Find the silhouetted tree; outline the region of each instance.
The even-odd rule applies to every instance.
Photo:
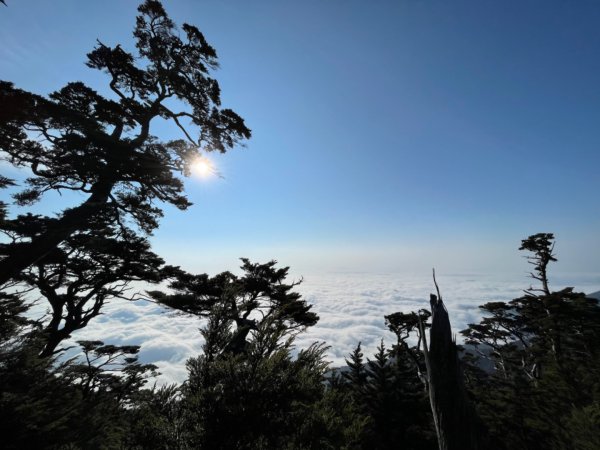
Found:
[[[17,351],[2,355],[0,366],[0,432],[2,436],[2,448],[11,449],[33,448],[38,449],[73,448],[122,448],[128,432],[129,411],[135,408],[139,398],[145,394],[139,390],[153,373],[154,366],[138,364],[136,354],[140,347],[130,346],[123,347],[103,345],[99,342],[84,342],[84,359],[57,362],[50,358],[38,358],[37,347],[24,345]]]
[[[20,295],[13,293],[0,292],[0,347],[9,344],[12,339],[17,339],[23,333],[23,329],[32,321],[23,315],[29,310],[29,306],[24,302]]]
[[[261,335],[265,330],[259,330],[249,342],[245,352],[238,354],[224,353],[213,359],[207,358],[204,354],[188,360],[189,379],[184,388],[187,421],[192,448],[237,449],[282,448],[340,448],[331,444],[331,437],[342,433],[328,433],[330,429],[339,427],[339,424],[329,422],[319,407],[324,392],[323,377],[328,364],[323,359],[324,345],[314,345],[292,357],[290,340],[286,340],[274,350],[265,355]]]
[[[393,349],[395,357],[404,364],[407,369],[412,372],[416,379],[421,383],[424,390],[428,389],[428,380],[423,352],[426,342],[426,337],[425,332],[430,326],[428,321],[432,314],[426,309],[421,309],[416,312],[398,312],[385,316],[385,322],[387,327],[396,335],[397,341]]]
[[[540,233],[530,236],[521,243],[519,250],[526,250],[534,254],[527,257],[529,263],[533,265],[535,273],[529,273],[532,278],[541,282],[542,286],[541,292],[547,295],[551,294],[550,293],[547,270],[548,263],[557,261],[553,254],[554,244],[554,235],[551,233]]]
[[[75,331],[86,326],[90,320],[100,314],[104,304],[111,299],[124,297],[131,283],[135,281],[160,282],[163,260],[150,251],[150,243],[126,228],[107,224],[109,217],[99,221],[89,221],[86,228],[71,235],[56,248],[15,277],[13,281],[34,291],[27,295],[33,299],[36,294],[47,301],[51,307],[50,320],[44,326],[43,358],[53,354],[60,343]],[[8,244],[0,244],[0,252],[8,248],[21,248],[23,240],[32,240],[45,231],[52,220],[41,216],[25,215],[9,222],[4,231],[13,240]]]
[[[108,396],[120,405],[131,404],[138,394],[140,389],[147,383],[147,378],[157,376],[156,366],[152,364],[140,364],[138,360],[139,346],[125,346],[107,345],[100,341],[77,341],[82,350],[82,355],[67,364],[61,375],[72,385],[80,389],[84,399],[92,399],[99,396]]]
[[[345,358],[347,368],[348,369],[342,372],[342,376],[353,392],[358,396],[363,396],[367,381],[367,372],[365,366],[364,356],[361,347],[361,341],[357,345],[357,346],[349,356],[349,358]]]
[[[591,422],[582,419],[582,411],[592,411],[600,398],[600,309],[597,302],[569,288],[554,292],[550,290],[547,273],[547,265],[556,259],[552,253],[554,235],[547,233],[533,235],[523,241],[520,249],[534,252],[528,259],[534,266],[532,277],[542,283],[540,288],[530,287],[523,296],[508,302],[491,302],[481,306],[485,317],[477,324],[472,324],[462,332],[477,365],[478,358],[492,362],[493,371],[487,374],[479,372],[470,385],[481,414],[488,425],[497,445],[510,449],[571,448],[574,438],[575,422],[583,430],[589,430]]]
[[[119,448],[126,432],[125,411],[134,408],[147,377],[154,374],[154,366],[138,364],[136,355],[140,347],[103,346],[99,343],[85,343],[85,352],[81,357],[68,361],[57,361],[53,358],[39,358],[39,341],[42,336],[36,323],[24,316],[29,306],[20,299],[18,294],[2,293],[0,297],[0,432],[3,449],[104,448]]]
[[[406,313],[401,312],[386,316],[386,325],[397,335],[396,354],[405,368],[412,367],[427,392],[439,450],[484,448],[485,432],[467,396],[464,382],[462,366],[459,357],[457,346],[452,336],[448,313],[440,297],[438,288],[438,296],[432,294],[430,298],[431,312],[424,310]],[[429,344],[427,337],[427,328],[429,328]],[[416,345],[408,343],[416,339]],[[431,316],[431,325],[427,322]]]
[[[108,74],[112,98],[104,97],[81,82],[74,82],[45,97],[18,89],[8,82],[0,81],[0,150],[11,163],[31,170],[27,189],[14,196],[20,205],[32,204],[48,191],[69,190],[89,195],[82,204],[65,210],[55,219],[49,222],[45,230],[24,245],[9,251],[0,263],[0,285],[49,253],[76,231],[84,228],[93,217],[109,209],[123,224],[130,217],[145,232],[153,231],[162,212],[156,202],[165,202],[185,210],[190,204],[183,193],[183,184],[177,174],[187,174],[192,159],[200,150],[225,152],[241,140],[250,138],[250,131],[232,110],[220,108],[220,89],[217,81],[210,77],[210,72],[217,67],[216,53],[196,27],[184,23],[182,38],[159,1],[147,0],[140,7],[134,31],[137,53],[129,53],[120,46],[110,47],[100,42],[88,56],[87,66]],[[173,121],[185,136],[184,140],[163,142],[151,134],[152,122],[159,118]],[[182,110],[173,110],[173,104],[182,104]]]
[[[168,306],[207,319],[200,332],[204,338],[203,351],[198,357],[189,359],[187,363],[189,377],[182,389],[182,399],[178,407],[185,419],[183,430],[169,421],[168,429],[179,429],[178,433],[190,448],[239,449],[279,448],[327,449],[350,448],[347,443],[356,442],[363,423],[352,414],[352,407],[345,402],[346,397],[326,390],[324,376],[328,365],[324,360],[325,345],[315,344],[296,353],[293,349],[294,336],[319,320],[310,307],[294,289],[300,282],[287,282],[288,268],[277,268],[274,261],[264,264],[255,264],[243,258],[242,275],[238,277],[227,271],[213,277],[206,275],[191,275],[175,268],[165,269],[173,279],[170,287],[174,292],[167,294],[155,291],[149,294],[156,300]]]
[[[315,324],[318,318],[311,308],[294,289],[300,282],[286,282],[289,268],[277,268],[275,260],[265,264],[255,264],[242,258],[243,275],[237,276],[227,271],[211,278],[207,275],[192,275],[175,268],[165,269],[174,278],[169,287],[175,292],[170,294],[154,291],[149,294],[162,304],[207,319],[201,331],[204,338],[203,353],[187,361],[189,377],[182,389],[182,398],[177,407],[184,420],[182,429],[169,420],[167,428],[178,433],[189,448],[240,449],[281,448],[339,448],[348,435],[345,427],[329,407],[335,398],[324,399],[325,388],[323,380],[327,365],[323,357],[326,347],[317,343],[293,355],[293,339],[296,334]]]
[[[406,354],[386,350],[382,342],[378,348],[373,360],[369,359],[365,361],[359,344],[346,360],[346,367],[341,369],[341,377],[337,381],[335,375],[331,376],[328,383],[328,394],[341,396],[345,413],[344,420],[359,427],[355,442],[358,448],[383,450],[400,448],[421,449],[435,449],[435,435],[432,431],[431,416],[426,394],[410,359]]]
[[[14,186],[15,184],[14,180],[12,180],[6,177],[0,175],[0,189],[4,189],[10,186]],[[7,205],[4,201],[0,201],[0,223],[1,225],[4,221],[6,217],[7,211]]]
[[[404,447],[408,447],[406,432],[407,424],[407,414],[405,393],[408,389],[403,385],[403,381],[396,370],[398,367],[394,360],[390,359],[390,354],[386,349],[382,340],[372,360],[368,358],[365,366],[368,382],[363,389],[365,409],[371,419],[368,428],[366,439],[367,447],[375,449],[390,449],[397,448],[399,442],[404,442]],[[412,414],[417,415],[416,410]]]
[[[186,423],[186,412],[180,386],[173,384],[158,388],[155,386],[151,389],[144,389],[138,393],[137,400],[134,407],[127,410],[127,418],[130,428],[126,438],[126,448],[145,449],[186,449],[192,438],[191,433]]]
[[[304,301],[299,293],[292,291],[300,282],[285,283],[289,268],[276,268],[276,260],[264,264],[252,263],[247,259],[242,258],[243,276],[239,277],[229,272],[224,272],[213,277],[204,274],[192,275],[177,268],[166,268],[165,275],[174,278],[169,286],[175,293],[169,294],[159,291],[152,291],[148,293],[154,300],[171,308],[202,317],[210,317],[211,325],[205,332],[207,343],[220,342],[216,348],[207,348],[206,352],[211,355],[221,352],[236,354],[244,352],[252,333],[262,329],[264,335],[269,330],[277,340],[263,340],[264,352],[268,354],[276,348],[278,339],[294,334],[318,322],[318,316],[311,311],[312,307]]]

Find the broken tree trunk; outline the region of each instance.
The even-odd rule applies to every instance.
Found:
[[[472,450],[485,448],[483,441],[484,433],[480,422],[467,396],[456,344],[452,336],[451,328],[448,313],[440,297],[432,294],[430,298],[432,318],[432,322],[430,330],[429,348],[425,352],[426,365],[428,373],[430,402],[440,450]]]

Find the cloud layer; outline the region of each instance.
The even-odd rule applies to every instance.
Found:
[[[326,356],[333,366],[343,365],[345,358],[361,340],[365,356],[371,356],[383,337],[387,346],[394,344],[394,336],[385,328],[384,316],[399,311],[409,311],[428,307],[429,294],[435,291],[431,278],[391,274],[333,273],[306,276],[298,289],[320,317],[319,323],[296,338],[297,349],[306,347],[316,341],[324,341],[331,347]],[[187,378],[185,363],[188,358],[198,355],[201,350],[202,340],[198,330],[202,324],[199,319],[172,312],[158,305],[145,301],[130,302],[114,301],[106,306],[103,315],[93,320],[86,328],[73,335],[73,340],[96,339],[113,344],[142,345],[140,356],[142,362],[151,362],[159,366],[159,383],[180,382]],[[455,334],[481,317],[477,306],[489,301],[509,300],[518,296],[529,286],[529,280],[521,276],[495,277],[476,275],[438,276],[438,283],[452,322]],[[575,277],[572,284],[567,276],[552,288],[557,289],[574,284],[580,291],[591,292],[600,289],[600,275]]]

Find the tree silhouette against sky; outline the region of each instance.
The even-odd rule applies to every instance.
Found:
[[[49,304],[51,310],[48,322],[43,324],[44,333],[41,342],[40,356],[49,357],[58,352],[57,347],[75,331],[85,327],[89,321],[100,314],[105,303],[114,298],[128,298],[132,281],[155,283],[162,279],[161,270],[163,260],[151,251],[149,242],[143,237],[137,236],[130,230],[111,224],[110,217],[90,222],[85,230],[75,232],[53,250],[14,277],[15,286],[22,292],[35,292]],[[0,245],[0,250],[6,247],[18,248],[22,240],[32,239],[45,228],[48,219],[40,216],[24,215],[10,222],[14,230],[8,234],[12,239],[12,243]]]
[[[45,192],[68,190],[87,194],[89,198],[79,205],[65,210],[47,224],[46,229],[26,244],[7,250],[0,264],[0,285],[46,255],[95,216],[111,212],[119,223],[132,222],[143,232],[149,233],[158,226],[157,220],[163,214],[158,204],[166,202],[184,210],[191,204],[184,194],[180,175],[186,175],[193,160],[202,151],[226,151],[251,135],[242,118],[230,109],[221,108],[219,84],[209,74],[218,67],[216,52],[196,27],[183,23],[181,36],[159,1],[147,0],[140,6],[134,33],[137,50],[135,54],[127,52],[119,45],[109,47],[100,42],[88,56],[87,66],[108,74],[112,98],[106,98],[81,82],[73,82],[46,97],[18,89],[11,82],[0,81],[0,150],[14,166],[28,169],[32,174],[27,180],[28,188],[14,195],[18,205],[34,204]],[[152,123],[157,119],[170,120],[179,128],[184,139],[164,142],[151,134]]]

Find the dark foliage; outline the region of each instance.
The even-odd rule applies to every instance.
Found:
[[[298,352],[293,348],[293,336],[318,320],[294,289],[297,283],[286,283],[287,268],[279,269],[273,263],[255,264],[243,259],[244,274],[238,277],[228,272],[213,277],[191,275],[170,266],[161,270],[161,276],[171,277],[172,294],[153,292],[155,299],[203,319],[204,352],[188,361],[189,378],[183,385],[144,389],[156,367],[137,362],[139,347],[107,345],[98,341],[82,341],[80,357],[61,362],[39,357],[40,344],[47,336],[40,324],[22,317],[27,308],[16,291],[1,298],[0,420],[6,448],[80,448],[351,449],[436,449],[436,434],[428,396],[435,381],[424,356],[430,312],[388,314],[385,321],[399,339],[389,351],[382,342],[372,359],[364,358],[360,343],[347,359],[347,369],[330,371],[324,358],[325,346],[316,344]],[[548,294],[530,288],[524,296],[507,303],[498,302],[482,305],[487,317],[463,332],[467,343],[462,358],[469,395],[492,437],[485,449],[594,449],[597,445],[600,366],[599,311],[597,302],[568,289]],[[492,361],[494,370],[482,370],[481,359]],[[243,318],[253,325],[244,330]],[[430,335],[430,351],[437,345]]]
[[[181,179],[200,150],[225,152],[251,135],[240,116],[220,105],[220,86],[210,75],[217,66],[216,53],[198,29],[185,23],[179,32],[158,1],[146,0],[140,7],[135,28],[136,52],[99,43],[88,55],[87,65],[109,75],[110,99],[77,81],[45,97],[15,88],[12,83],[0,80],[0,153],[13,164],[31,171],[26,188],[13,196],[19,205],[33,204],[50,191],[72,190],[87,195],[86,201],[53,217],[24,214],[9,219],[5,202],[0,202],[0,231],[6,235],[0,248],[0,447],[10,449],[424,449],[478,447],[463,440],[440,439],[440,429],[449,435],[470,433],[471,410],[455,407],[473,402],[492,438],[479,449],[600,449],[600,310],[598,303],[571,288],[551,291],[547,268],[555,259],[552,233],[537,233],[520,244],[533,268],[531,277],[541,284],[509,302],[489,302],[481,306],[485,318],[462,332],[466,342],[459,361],[450,333],[450,322],[439,296],[432,296],[431,311],[398,312],[385,316],[386,324],[398,339],[389,350],[382,341],[372,359],[364,357],[360,342],[340,370],[329,370],[324,342],[298,350],[293,345],[295,336],[318,322],[318,316],[295,289],[300,282],[287,282],[288,268],[277,268],[275,260],[261,265],[242,258],[242,276],[227,271],[212,277],[192,274],[167,265],[151,249],[146,236],[156,228],[165,202],[183,210],[189,206]],[[79,352],[70,359],[57,359],[61,343],[100,314],[107,300],[128,298],[132,282],[155,283],[167,280],[169,292],[150,291],[153,300],[171,309],[200,318],[203,352],[187,360],[188,378],[181,386],[147,387],[157,367],[138,361],[140,347],[81,340]],[[171,120],[185,139],[165,142],[150,133],[154,119]],[[51,309],[49,320],[34,321],[27,312],[37,300],[47,301]],[[15,186],[13,181],[0,175],[0,189]],[[172,110],[172,104],[183,104],[183,110]],[[464,395],[463,368],[469,399]]]
[[[201,333],[205,341],[201,355],[188,361],[189,378],[183,387],[178,409],[183,425],[179,434],[190,448],[238,449],[279,448],[340,448],[346,432],[331,411],[323,408],[325,387],[323,379],[327,364],[323,359],[325,346],[316,344],[292,357],[294,335],[315,323],[319,319],[293,289],[298,283],[286,283],[288,268],[275,268],[276,263],[254,264],[243,258],[243,276],[239,277],[227,272],[211,277],[204,275],[191,275],[176,269],[168,269],[175,277],[170,287],[177,292],[169,295],[159,292],[151,292],[152,296],[162,303],[194,315],[209,318]]]
[[[328,383],[332,391],[345,396],[345,402],[349,403],[350,421],[360,426],[356,444],[357,448],[372,449],[394,449],[398,448],[417,449],[432,449],[436,447],[427,397],[417,373],[414,369],[412,358],[398,348],[388,351],[382,341],[373,360],[364,360],[360,343],[346,361],[347,365],[341,372],[341,381],[334,377]]]
[[[100,342],[84,344],[84,360],[76,359],[59,363],[50,358],[40,358],[38,354],[40,337],[35,327],[21,327],[24,319],[14,315],[15,311],[2,302],[0,308],[2,318],[11,317],[19,326],[8,328],[9,332],[3,335],[0,350],[0,432],[2,436],[2,448],[10,449],[107,448],[118,448],[128,427],[125,421],[125,405],[132,405],[147,376],[152,374],[155,367],[138,364],[136,355],[138,347],[103,346]]]
[[[479,324],[472,324],[462,332],[471,351],[471,390],[481,415],[488,425],[497,445],[509,449],[586,448],[586,445],[574,446],[574,442],[595,442],[589,430],[598,422],[593,412],[597,408],[600,376],[600,309],[597,302],[569,288],[556,292],[550,291],[547,273],[548,263],[557,260],[552,253],[553,239],[552,234],[537,234],[523,241],[521,248],[534,253],[528,258],[534,266],[533,278],[541,282],[541,288],[529,288],[522,297],[507,302],[492,302],[481,306],[485,316]],[[480,360],[491,361],[494,369],[490,374],[476,368]],[[589,411],[591,415],[584,418],[583,411]]]
[[[235,354],[243,353],[247,347],[251,334],[262,330],[278,337],[293,334],[313,325],[318,321],[318,317],[294,289],[300,282],[285,283],[289,268],[276,268],[275,260],[265,264],[251,263],[248,259],[242,258],[243,276],[239,277],[229,272],[224,272],[213,277],[204,274],[198,275],[191,275],[177,268],[166,268],[164,272],[165,276],[171,276],[173,280],[169,286],[175,293],[167,294],[160,291],[153,291],[148,293],[153,299],[171,308],[202,317],[210,317],[212,321],[218,321],[204,333],[215,333],[214,337],[205,336],[208,342],[227,342],[217,351]],[[264,340],[265,355],[275,348],[267,347],[277,343]],[[217,355],[215,350],[207,348],[209,356]]]
[[[186,174],[193,158],[200,150],[225,152],[240,141],[250,137],[250,132],[240,117],[232,111],[220,108],[220,88],[210,74],[217,66],[216,53],[196,27],[184,23],[182,38],[159,1],[147,0],[140,6],[135,28],[136,53],[129,53],[120,46],[110,47],[100,42],[88,56],[87,66],[108,74],[112,98],[104,97],[81,82],[74,82],[45,97],[15,88],[11,82],[0,81],[0,150],[12,164],[29,169],[33,175],[27,180],[28,188],[15,195],[17,203],[24,205],[36,202],[48,191],[72,190],[89,196],[81,205],[66,210],[55,219],[47,222],[45,229],[15,250],[7,253],[0,263],[0,285],[50,252],[76,231],[84,229],[88,221],[97,214],[110,214],[120,221],[133,220],[142,231],[151,232],[157,225],[162,212],[157,202],[169,203],[181,209],[189,206],[179,174]],[[159,118],[171,120],[180,128],[185,139],[165,142],[151,135],[152,121]],[[177,100],[185,107],[179,112],[168,107],[171,100]]]
[[[105,220],[89,221],[86,228],[71,235],[54,250],[38,260],[13,279],[13,287],[29,291],[28,297],[42,299],[48,302],[51,309],[49,321],[44,324],[44,347],[41,351],[42,356],[51,356],[60,344],[75,331],[84,327],[95,317],[99,315],[104,304],[112,299],[125,297],[129,286],[133,281],[157,282],[161,280],[162,259],[153,253],[146,239],[138,236],[126,228],[107,224]],[[25,215],[9,222],[4,232],[12,239],[10,244],[0,244],[0,251],[19,249],[24,239],[31,238],[42,233],[51,219],[39,216]]]

